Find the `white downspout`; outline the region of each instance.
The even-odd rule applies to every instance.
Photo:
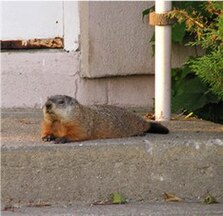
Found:
[[[171,26],[169,25],[167,26],[155,26],[155,119],[158,121],[169,121],[171,113]],[[163,0],[156,0],[155,5],[155,9],[156,13],[164,13],[170,11],[172,7],[172,2]]]

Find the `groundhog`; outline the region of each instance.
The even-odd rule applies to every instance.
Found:
[[[43,108],[43,112],[44,118],[42,124],[42,140],[47,142],[50,141],[54,141],[54,143],[63,143],[75,141],[80,141],[96,139],[118,138],[143,135],[148,132],[166,134],[170,131],[165,127],[158,123],[146,121],[140,116],[119,107],[108,105],[96,105],[88,106],[82,105],[74,98],[64,95],[54,95],[56,96],[49,97]]]

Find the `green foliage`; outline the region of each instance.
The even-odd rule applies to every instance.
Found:
[[[213,196],[209,193],[205,196],[204,201],[204,203],[207,204],[214,204],[218,203],[215,197]]]
[[[149,8],[144,10],[142,13],[142,20],[144,21],[145,16],[146,16],[150,15],[148,14],[154,11],[155,10],[155,6],[153,6]]]
[[[172,105],[173,111],[187,110],[188,112],[192,112],[205,119],[223,123],[223,60],[223,2],[195,2],[176,2],[174,10],[170,13],[170,17],[178,19],[178,24],[185,24],[185,32],[183,33],[178,32],[182,37],[177,36],[180,43],[184,43],[193,46],[200,46],[206,51],[205,55],[191,59],[189,59],[181,69],[173,69],[172,80],[173,84]]]
[[[191,71],[190,67],[191,66],[189,63],[180,68],[172,69],[172,112],[183,112],[188,113],[192,112],[201,118],[209,120],[216,122],[223,123],[223,102],[210,90],[209,85],[205,83],[197,76]]]
[[[184,23],[176,23],[178,24],[174,24],[172,28],[172,41],[180,44],[183,44],[185,35],[186,35],[186,30],[185,32],[186,27]]]
[[[188,112],[192,112],[203,107],[207,104],[211,102],[212,103],[217,103],[220,101],[217,96],[213,94],[210,90],[208,85],[202,82],[200,78],[193,73],[190,69],[190,65],[188,64],[181,68],[172,69],[172,109],[175,113],[176,112],[182,111],[186,109]]]
[[[172,69],[172,108],[173,112],[185,111],[194,113],[200,117],[217,122],[223,123],[223,2],[217,1],[201,1],[197,2],[189,1],[175,1],[173,4],[173,10],[169,13],[169,17],[178,20],[172,27],[172,42],[182,45],[193,46],[199,46],[203,48],[205,53],[203,56],[191,58],[180,68]],[[154,50],[155,34],[151,39],[152,46]]]
[[[217,49],[209,54],[203,56],[189,61],[190,65],[190,69],[203,81],[203,83],[207,84],[212,92],[214,94],[221,100],[223,100],[223,52],[221,49]]]
[[[127,202],[125,197],[121,194],[117,192],[115,192],[110,195],[110,197],[113,205],[114,204],[125,204]]]
[[[185,23],[185,30],[192,36],[194,36],[190,38],[191,42],[188,45],[200,45],[202,48],[207,49],[208,52],[212,51],[220,46],[223,49],[223,2],[214,2],[210,1],[206,2],[203,2],[176,2],[173,10],[169,13],[169,17],[177,19],[178,23]]]

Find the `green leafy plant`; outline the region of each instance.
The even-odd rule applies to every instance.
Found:
[[[114,204],[123,204],[127,203],[126,199],[123,195],[118,192],[115,192],[110,195],[110,197],[113,205]]]
[[[173,69],[172,72],[173,73],[172,78],[172,108],[174,112],[181,112],[185,110],[188,110],[188,112],[194,111],[201,108],[210,102],[213,103],[218,103],[219,101],[217,97],[212,93],[211,92],[206,84],[201,81],[201,79],[191,72],[190,67],[189,69],[188,65],[181,68]]]
[[[217,49],[208,54],[198,58],[188,61],[189,64],[190,62],[190,68],[203,82],[209,86],[211,92],[217,96],[220,100],[223,100],[223,51],[219,48],[217,48]]]
[[[188,113],[193,112],[199,117],[217,122],[223,123],[223,44],[223,2],[209,1],[196,2],[186,1],[173,2],[173,10],[169,13],[169,17],[178,20],[172,27],[172,41],[181,45],[192,46],[199,46],[203,48],[204,52],[204,56],[197,56],[193,58],[189,58],[181,68],[172,69],[172,108],[173,112],[181,112],[183,111]],[[155,40],[155,36],[154,35],[151,40],[153,44]]]
[[[214,204],[218,203],[215,197],[209,193],[207,193],[204,199],[204,203],[207,204]]]
[[[179,111],[180,109],[184,109],[190,112],[192,111],[200,117],[217,122],[223,123],[223,60],[223,2],[213,2],[210,1],[206,2],[196,2],[196,6],[193,1],[189,8],[185,9],[186,4],[177,2],[174,10],[170,12],[170,17],[178,19],[178,24],[185,24],[185,32],[187,32],[184,36],[189,34],[186,40],[182,35],[182,39],[187,45],[194,46],[200,46],[205,50],[205,54],[202,56],[189,59],[180,70],[183,75],[182,79],[174,80],[179,83],[172,88],[178,88],[177,94],[173,94],[173,101],[172,105],[174,111]],[[173,69],[173,77],[177,76]],[[191,2],[186,2],[187,6]]]
[[[119,192],[115,192],[110,194],[108,199],[100,200],[93,203],[91,204],[96,205],[107,205],[116,204],[114,205],[119,204],[125,204],[127,203],[127,199],[120,193]]]

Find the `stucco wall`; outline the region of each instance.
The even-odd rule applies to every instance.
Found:
[[[11,51],[1,53],[1,107],[5,107],[9,108],[14,107],[36,107],[40,108],[48,96],[58,94],[64,94],[76,97],[81,103],[88,104],[112,104],[121,106],[142,107],[146,107],[151,110],[153,106],[154,90],[154,74],[110,77],[105,78],[89,79],[81,77],[81,57],[80,52],[72,52],[43,50],[45,51]],[[180,64],[190,55],[194,54],[196,51],[188,48],[180,48],[177,46],[173,46],[173,50],[172,61],[175,66]]]
[[[151,107],[153,103],[154,91],[154,76],[137,76],[121,77],[94,79],[85,79],[80,77],[80,52],[72,52],[68,53],[63,51],[15,51],[13,52],[3,52],[1,55],[2,64],[1,73],[1,80],[2,84],[1,89],[1,107],[7,108],[16,107],[36,107],[40,108],[48,96],[58,94],[66,94],[77,98],[82,104],[113,104],[121,106],[144,107]]]
[[[2,84],[1,89],[2,103],[2,107],[40,107],[47,96],[61,93],[70,95],[74,94],[75,89],[74,86],[74,76],[77,71],[79,71],[79,53],[69,53],[57,51],[11,51],[1,53],[1,78]]]
[[[152,44],[150,42],[154,32],[154,27],[149,26],[147,18],[142,22],[142,11],[150,7],[155,3],[151,1],[123,2],[112,1],[110,2],[80,2],[80,37],[82,56],[81,73],[82,77],[92,78],[118,76],[150,74],[154,74],[154,60],[152,48]],[[173,67],[178,67],[184,62],[187,57],[196,53],[196,51],[190,47],[183,47],[173,45],[172,64]]]
[[[97,77],[140,74],[149,74],[153,73],[154,64],[154,60],[152,56],[152,49],[149,41],[153,34],[154,29],[148,25],[147,21],[143,22],[142,19],[142,11],[153,5],[153,2],[144,1],[136,2],[119,2],[115,1],[107,2],[95,2],[80,2],[80,23],[82,58],[82,68],[81,72],[83,77],[93,78]]]
[[[80,16],[81,38],[80,45],[81,51],[72,52],[44,50],[42,51],[35,50],[31,51],[10,51],[1,53],[1,61],[2,65],[1,72],[1,107],[41,107],[48,96],[58,94],[64,94],[76,97],[81,103],[88,104],[113,104],[121,106],[142,107],[146,107],[151,110],[153,106],[154,88],[154,59],[151,52],[149,41],[154,29],[147,24],[142,22],[141,15],[142,10],[150,6],[153,2],[81,2],[81,12]],[[172,63],[174,67],[182,64],[187,57],[197,52],[190,48],[173,46]]]

